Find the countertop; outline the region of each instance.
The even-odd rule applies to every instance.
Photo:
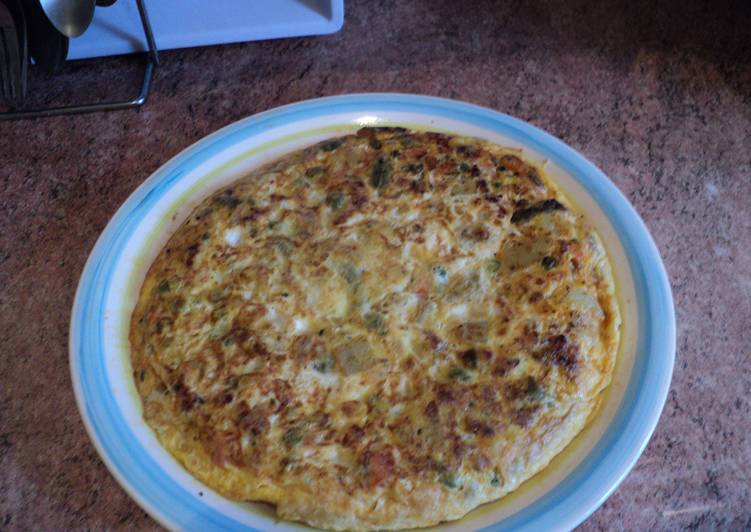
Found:
[[[380,2],[347,1],[344,30],[334,35],[165,52],[147,105],[140,110],[0,123],[0,529],[152,529],[158,526],[134,503],[109,474],[86,435],[74,401],[68,369],[68,326],[72,301],[82,267],[99,234],[122,201],[161,164],[198,139],[238,119],[283,104],[324,95],[370,91],[401,91],[443,96],[481,104],[516,116],[555,134],[597,164],[633,203],[652,233],[666,265],[674,292],[678,333],[675,371],[668,400],[655,434],[632,472],[602,507],[580,526],[582,530],[751,529],[751,104],[751,9],[748,2],[545,1],[471,2],[440,1]],[[71,65],[56,79],[34,72],[31,82],[44,101],[70,101],[83,86],[91,98],[136,90],[141,59],[131,57]]]

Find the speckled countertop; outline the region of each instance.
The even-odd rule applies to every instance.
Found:
[[[674,291],[678,331],[676,367],[668,401],[653,439],[626,481],[580,529],[751,529],[751,48],[751,8],[748,2],[558,1],[457,2],[453,1],[348,2],[344,30],[332,36],[243,44],[163,53],[150,101],[142,110],[0,124],[0,529],[153,529],[157,525],[125,494],[105,468],[88,439],[76,409],[68,371],[67,335],[71,302],[86,257],[111,215],[137,185],[177,152],[211,132],[238,119],[275,106],[317,96],[366,91],[403,91],[457,98],[507,112],[553,133],[594,161],[630,199],[650,229],[663,256]],[[35,73],[32,82],[50,102],[70,100],[73,88],[122,96],[137,85],[139,61],[128,57],[71,66],[55,81]]]

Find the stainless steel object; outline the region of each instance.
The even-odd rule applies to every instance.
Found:
[[[57,30],[43,10],[41,4],[36,0],[24,2],[24,8],[26,16],[28,29],[28,41],[29,53],[35,63],[48,72],[55,73],[61,70],[66,60],[69,46],[69,38]]]
[[[40,3],[45,13],[56,29],[66,36],[70,38],[76,37],[82,34],[89,26],[93,18],[95,6],[95,0],[39,0]]]
[[[0,100],[4,100],[9,102],[13,102],[21,98],[22,89],[21,74],[21,51],[18,44],[20,44],[16,27],[16,23],[10,10],[4,3],[0,3],[0,77],[2,81],[2,89],[0,93]]]
[[[10,10],[15,20],[18,37],[21,66],[20,79],[21,83],[20,90],[20,97],[16,99],[18,103],[22,102],[26,95],[27,79],[29,59],[28,48],[28,30],[25,13],[22,4],[22,0],[5,0],[5,4]]]
[[[122,101],[81,104],[41,109],[15,110],[0,113],[0,121],[46,117],[60,115],[66,115],[104,111],[122,110],[140,107],[145,103],[148,97],[154,72],[159,63],[158,51],[143,0],[135,0],[139,13],[140,18],[149,49],[145,56],[146,62],[144,74],[139,94],[133,99]]]

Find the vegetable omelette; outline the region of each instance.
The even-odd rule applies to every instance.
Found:
[[[501,498],[544,467],[582,430],[611,378],[619,339],[619,314],[609,262],[599,238],[539,168],[525,159],[522,152],[472,138],[394,128],[363,128],[355,134],[331,139],[288,155],[221,190],[200,204],[167,243],[147,273],[131,322],[132,365],[145,419],[166,449],[194,476],[229,499],[272,502],[281,518],[332,529],[394,529],[425,526],[461,517],[480,504]]]

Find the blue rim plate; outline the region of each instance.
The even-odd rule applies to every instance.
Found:
[[[102,459],[123,488],[155,519],[170,529],[254,529],[273,530],[300,529],[302,525],[278,522],[267,506],[228,501],[196,481],[165,452],[141,418],[140,404],[132,380],[128,354],[127,325],[144,274],[161,246],[201,198],[259,165],[284,153],[330,136],[353,131],[363,125],[386,124],[456,132],[523,149],[526,156],[540,162],[599,232],[611,256],[623,316],[622,343],[613,380],[589,426],[546,469],[509,496],[478,508],[460,521],[441,525],[439,529],[562,530],[574,528],[602,504],[633,466],[653,433],[665,402],[673,370],[675,346],[675,319],[670,285],[657,248],[639,216],[610,180],[583,156],[550,135],[522,121],[485,108],[461,102],[425,96],[394,94],[362,94],[315,99],[281,107],[238,121],[201,140],[170,160],[138,187],[115,214],[94,246],[81,276],[72,311],[70,330],[70,367],[77,403],[87,430]]]

